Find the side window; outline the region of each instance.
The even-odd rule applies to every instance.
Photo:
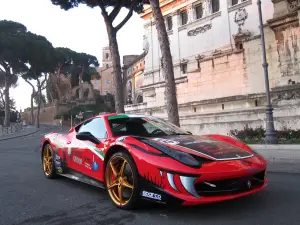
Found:
[[[97,138],[101,139],[102,138],[107,138],[107,133],[105,125],[103,118],[97,118],[87,121],[79,128],[78,132],[89,132]]]
[[[158,128],[154,126],[150,123],[146,122],[147,123],[143,123],[143,125],[149,134],[151,134],[153,131],[158,129]]]

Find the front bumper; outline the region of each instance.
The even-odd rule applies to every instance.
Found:
[[[185,205],[183,206],[204,204],[223,201],[237,198],[253,194],[262,190],[265,189],[268,183],[265,170],[264,170],[249,176],[244,176],[231,179],[226,179],[210,181],[201,181],[195,177],[188,177],[181,174],[171,175],[167,172],[163,172],[161,181],[155,178],[147,177],[146,178],[142,177],[141,182],[141,192],[140,194],[143,199],[155,201],[161,203],[168,204]]]
[[[234,199],[253,194],[263,190],[267,187],[268,183],[266,178],[265,171],[260,172],[252,176],[248,176],[238,178],[219,181],[208,183],[209,188],[205,187],[203,182],[195,184],[195,188],[200,198],[189,199],[183,202],[182,205],[194,205],[210,203],[218,202],[228,200]],[[263,173],[263,179],[258,179],[257,177],[261,176]]]

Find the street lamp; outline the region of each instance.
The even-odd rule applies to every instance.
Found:
[[[262,46],[263,58],[263,64],[265,81],[266,93],[266,99],[267,103],[266,108],[266,126],[265,141],[264,139],[265,144],[277,144],[278,142],[274,126],[273,113],[273,108],[271,104],[270,95],[269,84],[268,69],[268,65],[266,55],[265,40],[264,36],[263,23],[262,17],[261,0],[258,0],[257,3],[258,6],[259,20],[260,29]]]

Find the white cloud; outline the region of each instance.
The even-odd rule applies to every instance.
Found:
[[[83,5],[77,8],[66,11],[62,10],[59,6],[53,6],[50,0],[0,0],[0,20],[12,20],[24,24],[30,31],[44,36],[56,47],[67,47],[73,50],[90,54],[95,55],[100,63],[102,59],[102,48],[108,45],[108,39],[105,25],[99,8],[92,9]],[[140,54],[142,50],[143,21],[136,13],[123,28],[119,31],[118,36],[119,48],[121,56],[128,54]],[[19,85],[16,89],[11,89],[11,96],[15,98],[17,104],[17,108],[26,108],[30,106],[31,87],[21,79],[19,79]],[[126,15],[127,11],[123,9],[117,19],[119,21]]]

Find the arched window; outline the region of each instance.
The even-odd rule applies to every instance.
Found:
[[[143,96],[141,95],[140,94],[137,98],[137,103],[143,103]]]

